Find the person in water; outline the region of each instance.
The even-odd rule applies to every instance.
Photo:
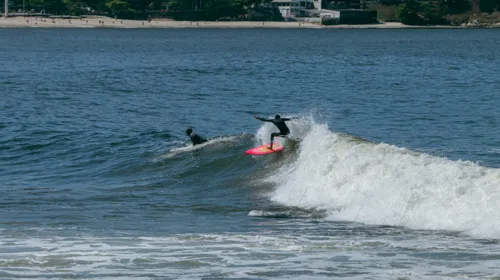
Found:
[[[291,132],[285,123],[285,121],[289,121],[293,119],[297,119],[299,117],[287,118],[281,118],[279,114],[277,114],[274,119],[268,119],[262,118],[255,116],[253,117],[256,119],[267,122],[271,122],[281,131],[279,132],[280,133],[276,132],[271,133],[270,146],[271,151],[272,149],[274,137],[279,136],[285,136],[287,135]]]
[[[207,142],[207,140],[203,138],[198,135],[190,128],[189,127],[186,131],[186,135],[189,136],[194,146],[195,145],[201,144]]]

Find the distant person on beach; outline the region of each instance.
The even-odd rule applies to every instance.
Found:
[[[186,131],[186,135],[189,136],[193,144],[193,146],[196,145],[201,144],[207,142],[207,140],[203,138],[198,135],[190,128],[189,127]]]
[[[267,119],[254,116],[254,118],[265,122],[271,122],[280,130],[279,134],[278,132],[271,133],[270,146],[271,151],[272,149],[274,137],[279,136],[285,136],[287,135],[291,132],[285,123],[285,121],[289,121],[293,119],[297,119],[299,117],[287,118],[281,118],[279,114],[277,114],[274,119]]]

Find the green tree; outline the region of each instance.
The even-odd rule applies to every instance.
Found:
[[[167,2],[170,9],[179,10],[188,10],[192,9],[192,5],[193,5],[191,0],[187,1],[188,0],[169,0]]]
[[[67,11],[68,10],[66,4],[63,0],[45,0],[43,4],[43,5],[45,9],[48,13],[57,14],[65,14]]]
[[[160,10],[162,5],[165,1],[159,0],[152,0],[148,7],[149,8],[155,10]]]
[[[500,0],[481,0],[479,4],[479,9],[480,7],[481,12],[491,13],[496,10],[499,11],[500,11]]]
[[[108,9],[106,6],[106,2],[103,0],[82,0],[82,4],[83,3],[87,6],[97,11],[104,11]]]
[[[26,0],[25,3],[26,12],[27,11],[31,11],[29,10],[33,9],[38,12],[41,11],[44,7],[45,1],[43,0]],[[18,0],[17,2],[23,2]]]
[[[468,0],[440,0],[439,3],[443,10],[446,14],[458,14],[463,13],[471,9],[471,2]]]
[[[130,8],[128,2],[120,0],[112,0],[108,2],[107,1],[105,5],[111,12],[115,13],[119,13],[128,12]]]
[[[131,19],[140,18],[144,18],[144,14],[140,11],[138,11],[132,8],[128,0],[111,0],[105,3],[106,6],[113,15],[122,18],[127,18]]]
[[[420,17],[419,13],[421,12],[421,6],[414,0],[405,0],[403,4],[400,5],[398,12],[398,14],[400,18],[402,23],[408,25],[419,25],[424,24],[424,20]]]
[[[63,2],[66,8],[66,13],[74,15],[81,15],[83,12],[84,14],[84,9],[86,5],[85,3],[78,1],[67,0],[63,0]]]
[[[438,2],[436,1],[425,1],[420,3],[420,16],[423,20],[425,24],[444,24],[445,22],[444,18],[443,18],[446,13],[446,8]]]
[[[127,0],[130,6],[130,8],[138,12],[145,12],[146,10],[152,2],[151,0]]]
[[[240,15],[244,13],[244,2],[237,0],[204,0],[202,8],[206,10],[208,19],[215,19],[223,17],[234,17]]]

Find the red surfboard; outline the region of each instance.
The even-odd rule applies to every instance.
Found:
[[[267,144],[250,149],[245,152],[246,154],[253,155],[264,155],[273,153],[281,151],[284,148],[282,144],[278,142],[276,142],[273,144],[272,151],[270,148],[270,144]]]

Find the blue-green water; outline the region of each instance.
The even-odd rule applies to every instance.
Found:
[[[364,279],[448,279],[465,278],[491,279],[499,276],[500,232],[500,100],[500,30],[290,30],[268,29],[228,30],[152,30],[0,29],[0,257],[0,278],[75,279],[274,279],[318,279],[333,278]],[[243,151],[266,141],[276,128],[253,119],[253,115],[268,117],[277,114],[301,117],[289,123],[294,141],[283,140],[286,148],[282,153],[263,157],[249,157]],[[212,141],[193,148],[184,133],[188,126]]]

